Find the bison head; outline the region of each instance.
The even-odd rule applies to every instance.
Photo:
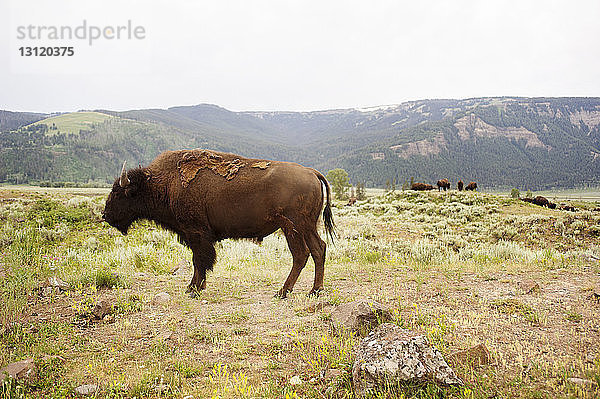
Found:
[[[142,168],[126,171],[124,162],[120,177],[115,180],[112,190],[109,195],[106,202],[105,208],[102,214],[105,221],[125,235],[133,222],[142,216],[142,209],[144,202],[141,196],[144,190],[147,179],[147,173]]]

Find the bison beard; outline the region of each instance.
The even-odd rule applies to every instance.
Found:
[[[154,221],[163,227],[176,233],[181,241],[193,251],[194,274],[187,291],[193,292],[206,288],[206,270],[212,270],[216,257],[214,242],[229,238],[246,238],[259,240],[279,229],[283,231],[293,258],[293,266],[278,295],[284,297],[292,290],[309,257],[313,257],[315,268],[314,282],[310,293],[318,293],[323,287],[326,245],[317,232],[318,219],[323,207],[324,197],[321,185],[325,185],[326,201],[323,217],[326,232],[332,240],[335,234],[330,201],[330,187],[323,175],[316,170],[292,163],[243,158],[237,155],[204,150],[168,151],[158,156],[149,166],[126,171],[124,166],[120,177],[115,182],[106,202],[103,218],[124,234],[135,220],[145,219]]]

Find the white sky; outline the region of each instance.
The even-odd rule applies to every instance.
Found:
[[[428,98],[461,98],[489,96],[600,96],[600,1],[465,0],[357,1],[216,0],[212,1],[174,0],[155,1],[129,0],[1,0],[0,8],[0,109],[47,112],[102,108],[117,110],[211,103],[233,110],[309,110],[372,106]],[[146,28],[146,39],[136,41],[99,41],[90,47],[86,41],[55,40],[51,41],[17,40],[17,27],[23,25],[81,25],[84,18],[91,25],[124,25],[129,20]],[[72,57],[20,57],[18,47],[38,45],[73,46],[76,54]]]

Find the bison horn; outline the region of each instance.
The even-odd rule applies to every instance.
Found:
[[[130,181],[127,176],[126,165],[126,161],[124,161],[123,165],[119,182],[119,185],[124,188],[128,186],[130,183]]]

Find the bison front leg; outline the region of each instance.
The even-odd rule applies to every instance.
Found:
[[[191,297],[195,297],[197,292],[206,288],[206,270],[212,270],[216,258],[216,254],[213,243],[207,240],[201,239],[203,240],[193,241],[190,246],[192,250],[193,254],[194,274],[186,292],[191,293]]]

